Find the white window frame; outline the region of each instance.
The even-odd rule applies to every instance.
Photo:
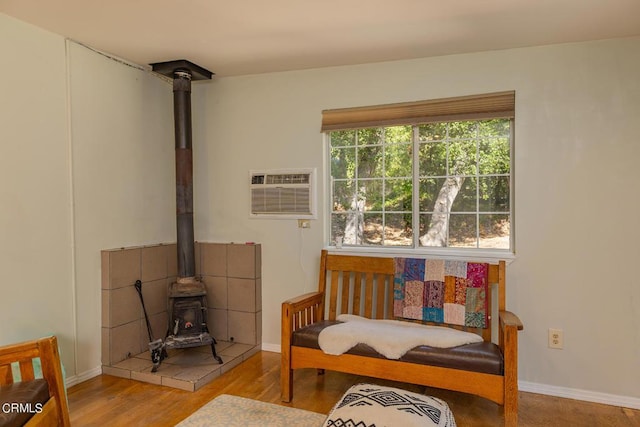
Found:
[[[515,155],[514,133],[515,121],[512,117],[510,121],[510,133],[509,137],[510,149],[510,205],[509,209],[510,231],[509,235],[510,243],[510,249],[482,248],[441,247],[432,247],[420,246],[418,240],[420,235],[414,230],[419,230],[419,184],[419,167],[412,167],[413,175],[412,179],[413,187],[412,226],[414,231],[413,235],[413,247],[408,247],[365,245],[344,245],[337,247],[331,244],[331,230],[333,195],[333,189],[331,173],[331,150],[330,131],[323,132],[325,184],[325,201],[324,206],[325,212],[324,231],[325,248],[332,252],[356,255],[373,256],[377,255],[382,256],[410,256],[467,260],[471,259],[481,261],[511,260],[515,258],[515,195],[514,162]],[[420,143],[415,135],[412,139],[413,149],[413,166],[419,164],[419,148]],[[395,125],[390,125],[380,127],[390,127]]]

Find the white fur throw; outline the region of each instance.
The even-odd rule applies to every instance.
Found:
[[[359,343],[367,344],[379,353],[389,359],[398,359],[414,347],[425,345],[433,347],[446,348],[483,341],[482,337],[476,334],[457,330],[446,327],[423,325],[410,322],[393,320],[375,320],[353,315],[344,314],[338,316],[337,320],[344,323],[329,326],[320,332],[318,340],[320,348],[327,354],[338,355],[343,354]]]

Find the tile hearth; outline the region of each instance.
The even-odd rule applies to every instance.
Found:
[[[181,349],[168,349],[168,358],[164,359],[156,372],[151,372],[152,364],[149,351],[133,356],[118,363],[113,366],[103,366],[103,374],[111,375],[189,391],[195,391],[216,378],[233,368],[260,351],[260,347],[246,344],[218,341],[216,348],[217,354],[222,357],[223,364],[217,363],[212,354],[210,346],[204,346]]]

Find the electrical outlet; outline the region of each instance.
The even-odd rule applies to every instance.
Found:
[[[298,227],[300,228],[307,229],[311,227],[311,224],[309,219],[298,219]]]
[[[555,349],[563,349],[564,341],[563,330],[550,328],[548,331],[548,347]]]

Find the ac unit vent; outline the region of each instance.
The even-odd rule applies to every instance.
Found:
[[[315,169],[301,169],[299,170],[274,170],[250,171],[251,218],[315,218]]]

